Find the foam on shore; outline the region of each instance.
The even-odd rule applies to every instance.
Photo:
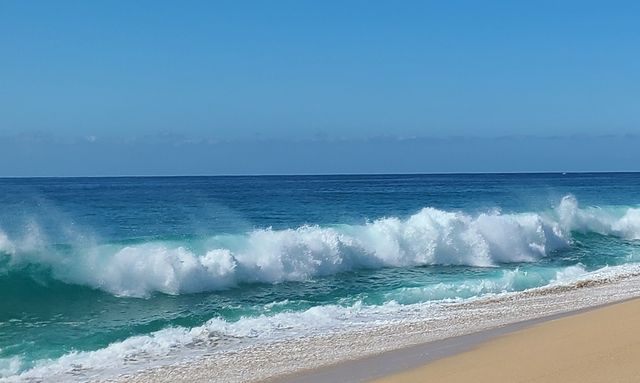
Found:
[[[402,319],[391,323],[385,323],[334,333],[281,341],[247,347],[232,353],[220,353],[197,360],[153,369],[121,377],[115,381],[140,383],[155,382],[189,382],[214,379],[219,382],[254,382],[373,355],[418,344],[476,332],[508,324],[587,308],[640,296],[640,270],[635,270],[629,273],[616,275],[608,270],[601,273],[599,278],[528,290],[524,292],[503,294],[475,300],[431,306],[428,314],[413,305],[407,307]]]
[[[392,302],[382,306],[322,306],[296,313],[282,313],[269,317],[246,318],[232,323],[219,320],[212,320],[196,328],[168,328],[149,335],[133,337],[96,351],[72,353],[53,361],[43,361],[31,369],[3,380],[9,382],[29,380],[38,381],[53,378],[59,381],[79,381],[109,379],[123,373],[129,374],[122,379],[141,382],[162,381],[164,374],[171,377],[170,381],[191,381],[191,374],[212,378],[226,382],[252,381],[368,355],[410,345],[472,332],[512,322],[583,308],[640,295],[640,265],[633,264],[606,268],[572,277],[567,276],[549,285],[520,292],[491,294],[482,297],[458,301],[402,305]],[[7,369],[16,367],[18,361],[7,361]],[[238,370],[239,365],[248,366]]]

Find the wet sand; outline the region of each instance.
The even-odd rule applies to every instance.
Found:
[[[430,381],[444,383],[469,382],[566,382],[640,382],[640,299],[625,302],[537,324],[483,343],[473,349],[453,356],[440,359],[419,367],[372,381],[376,383],[409,383]]]
[[[408,381],[453,381],[477,381],[477,374],[495,372],[500,381],[515,381],[508,375],[535,364],[534,371],[544,371],[566,365],[562,358],[552,357],[548,360],[536,361],[549,353],[551,349],[561,348],[553,342],[564,339],[582,326],[572,330],[569,324],[538,345],[537,355],[529,361],[519,354],[515,361],[508,358],[513,352],[501,350],[503,354],[487,356],[486,363],[479,363],[473,356],[468,362],[473,368],[464,368],[449,364],[450,371],[443,367],[437,367],[441,378],[426,378],[420,367],[427,363],[428,375],[435,374],[430,369],[457,358],[467,358],[467,351],[510,338],[511,334],[529,331],[539,327],[561,323],[567,318],[580,318],[586,310],[597,308],[594,312],[611,312],[604,305],[640,297],[640,273],[635,272],[621,276],[603,275],[597,279],[568,285],[539,288],[519,293],[511,293],[469,302],[438,305],[421,309],[408,307],[403,321],[318,336],[289,339],[223,352],[216,352],[209,356],[177,364],[173,363],[122,376],[109,381],[128,382],[235,382],[296,382],[311,383],[332,381],[349,382],[364,382],[385,377],[390,378],[385,382]],[[640,313],[623,311],[620,315],[631,318],[623,323],[607,319],[588,321],[586,340],[600,339],[595,346],[597,350],[608,350],[607,341],[609,334],[597,332],[606,324],[622,334],[633,331],[633,325],[640,322]],[[567,346],[562,352],[570,356],[587,347],[579,343],[576,347]],[[531,347],[518,346],[518,342],[513,346],[522,352]],[[469,369],[471,375],[455,375]],[[550,381],[563,381],[553,377]],[[590,358],[589,364],[597,365]]]

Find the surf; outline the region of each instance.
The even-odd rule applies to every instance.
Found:
[[[218,291],[256,283],[270,284],[313,279],[356,270],[437,265],[460,265],[478,267],[495,267],[502,264],[538,261],[572,245],[574,233],[592,233],[630,240],[640,239],[640,209],[635,207],[580,207],[575,197],[568,195],[561,199],[557,206],[547,211],[515,213],[503,213],[495,209],[474,214],[462,211],[450,211],[427,207],[407,217],[384,217],[359,225],[338,224],[329,226],[309,225],[286,229],[261,228],[238,234],[224,234],[192,240],[148,241],[129,243],[75,243],[51,245],[37,225],[30,226],[22,236],[12,238],[0,231],[0,278],[11,273],[37,271],[64,283],[85,286],[122,297],[148,297],[155,293],[176,295]]]

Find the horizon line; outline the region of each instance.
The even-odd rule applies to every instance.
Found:
[[[567,171],[505,171],[471,172],[416,172],[364,173],[276,173],[254,174],[183,174],[155,175],[151,174],[143,175],[88,175],[66,176],[0,176],[0,180],[7,179],[67,179],[90,178],[193,178],[236,177],[316,177],[339,176],[393,176],[448,175],[516,175],[557,174],[561,175],[576,174],[638,174],[640,171],[626,170],[598,171]]]

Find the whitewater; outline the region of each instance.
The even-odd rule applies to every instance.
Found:
[[[215,360],[216,368],[229,367],[229,355],[241,355],[244,363],[255,363],[256,353],[289,342],[303,348],[303,339],[314,339],[314,345],[344,341],[352,342],[364,331],[380,334],[379,343],[362,346],[371,352],[464,333],[509,320],[524,319],[634,296],[640,271],[640,177],[634,174],[586,174],[565,176],[555,175],[364,176],[325,177],[31,180],[0,180],[0,202],[6,209],[0,216],[0,355],[0,381],[77,381],[115,379],[120,375],[199,360]],[[413,328],[411,341],[389,340],[390,328]],[[318,358],[326,363],[362,354]],[[487,319],[482,325],[467,325],[479,314]],[[518,312],[509,311],[505,302],[520,302]],[[241,374],[227,380],[244,381],[248,377]],[[268,376],[289,371],[273,369]],[[444,324],[460,321],[455,329]],[[538,306],[526,308],[534,299]],[[576,303],[575,295],[585,295]]]
[[[39,237],[40,230],[31,226],[25,237],[13,241],[0,231],[0,250],[9,258],[5,261],[9,268],[18,269],[34,265],[50,269],[52,277],[67,283],[84,285],[121,296],[145,297],[154,292],[177,294],[204,292],[235,287],[243,283],[276,283],[286,281],[300,281],[359,269],[435,265],[461,265],[491,268],[501,263],[534,262],[546,256],[550,252],[570,245],[572,232],[594,233],[632,240],[640,239],[640,208],[613,209],[589,208],[580,210],[574,196],[565,196],[554,211],[539,213],[503,214],[499,212],[483,213],[473,216],[460,212],[449,212],[427,207],[405,219],[394,217],[382,218],[360,226],[339,225],[334,227],[306,226],[284,230],[262,229],[241,235],[195,239],[187,243],[179,241],[157,241],[126,245],[106,244],[87,247],[79,246],[61,252],[51,247]]]

